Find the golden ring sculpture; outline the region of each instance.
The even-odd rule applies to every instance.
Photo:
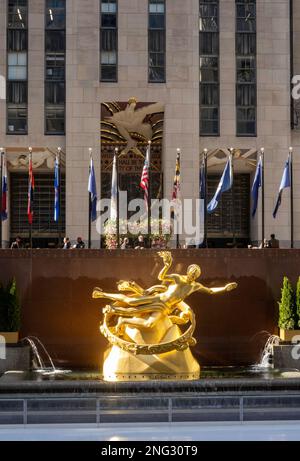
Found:
[[[145,290],[134,281],[121,281],[117,283],[118,293],[105,293],[99,288],[95,288],[93,292],[93,298],[111,300],[112,304],[107,305],[103,308],[104,318],[100,331],[110,343],[110,349],[106,352],[103,368],[103,379],[107,381],[121,381],[159,379],[197,379],[200,375],[200,366],[191,353],[190,347],[195,345],[196,341],[193,335],[196,325],[195,314],[188,304],[183,301],[191,294],[198,291],[213,295],[218,293],[231,291],[237,287],[237,283],[230,283],[220,288],[209,288],[196,281],[201,276],[201,268],[197,265],[193,264],[188,267],[186,275],[174,274],[169,274],[173,259],[170,251],[162,251],[157,254],[162,258],[164,265],[157,278],[162,283]],[[183,325],[188,327],[183,333],[180,328]]]

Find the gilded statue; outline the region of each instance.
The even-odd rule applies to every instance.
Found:
[[[162,283],[143,290],[135,281],[119,281],[118,286],[119,293],[106,293],[99,288],[94,288],[93,297],[114,301],[103,309],[104,319],[100,329],[112,346],[104,362],[104,379],[111,381],[131,379],[149,379],[166,377],[170,379],[194,379],[199,377],[200,368],[189,348],[197,343],[193,336],[196,324],[194,312],[184,300],[194,292],[201,292],[212,295],[233,290],[237,287],[237,283],[230,283],[220,288],[209,288],[196,281],[201,276],[201,268],[197,265],[193,264],[188,267],[186,275],[168,274],[172,264],[172,254],[167,251],[157,253],[163,260],[164,265],[157,278]],[[186,326],[184,333],[179,327]]]

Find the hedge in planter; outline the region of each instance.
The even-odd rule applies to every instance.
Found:
[[[21,318],[21,314],[20,303],[17,291],[16,281],[14,278],[6,287],[2,284],[0,284],[0,332],[17,332],[20,330]]]
[[[277,304],[279,304],[279,319],[278,326],[285,330],[292,330],[296,327],[295,316],[295,305],[294,294],[292,286],[290,280],[286,277],[284,277],[283,282],[283,286],[281,290],[281,301]]]
[[[300,327],[300,277],[299,277],[297,282],[296,295],[296,306],[297,318],[298,322],[297,325],[299,329]]]

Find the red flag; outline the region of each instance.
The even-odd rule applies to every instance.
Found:
[[[30,153],[29,160],[29,172],[28,191],[28,205],[27,212],[29,224],[32,225],[34,212],[33,211],[33,195],[35,186],[34,181],[33,169],[32,164],[32,156]]]

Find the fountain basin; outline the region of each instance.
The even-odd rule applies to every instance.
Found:
[[[31,354],[29,345],[17,344],[6,344],[5,351],[6,358],[0,360],[0,375],[5,372],[9,370],[15,370],[26,371],[30,369],[31,363]]]

